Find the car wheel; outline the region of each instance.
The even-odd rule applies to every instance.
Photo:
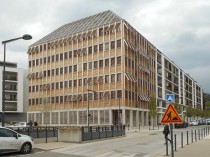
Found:
[[[28,143],[24,143],[21,148],[20,153],[25,154],[26,154],[30,153],[31,149],[31,144],[27,142]]]

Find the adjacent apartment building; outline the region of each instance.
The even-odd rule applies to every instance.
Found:
[[[19,121],[26,121],[27,119],[28,95],[28,80],[26,79],[28,72],[29,71],[19,68],[17,68],[17,63],[7,62],[5,64],[5,122],[7,123]],[[0,61],[0,82],[1,82],[3,82],[3,63],[4,62]],[[0,91],[0,122],[1,122],[2,115],[1,117],[2,112],[2,92],[1,93]],[[2,83],[0,85],[0,87],[1,91],[2,91],[3,90]]]
[[[160,121],[166,107],[164,95],[168,93],[174,93],[177,101],[184,107],[190,106],[202,108],[202,89],[190,76],[186,74],[178,67],[166,57],[153,45],[127,22],[111,11],[107,11],[64,25],[31,45],[28,50],[29,67],[28,82],[29,87],[28,102],[28,120],[36,121],[40,124],[81,126],[84,125],[101,125],[124,124],[130,124],[130,126],[149,125],[149,102],[151,97],[156,98],[157,104],[158,116],[157,121]],[[167,87],[169,82],[171,88]]]

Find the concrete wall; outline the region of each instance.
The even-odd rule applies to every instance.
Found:
[[[58,141],[61,142],[73,142],[78,143],[82,142],[82,132],[80,127],[74,127],[70,128],[62,128],[58,129]]]

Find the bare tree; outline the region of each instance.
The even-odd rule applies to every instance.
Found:
[[[49,125],[50,121],[50,114],[52,110],[51,104],[50,103],[49,98],[45,97],[46,98],[42,98],[42,102],[41,111],[44,115],[44,124],[46,124],[46,127],[48,123]]]
[[[149,111],[150,109],[149,115],[152,119],[153,117],[153,131],[154,129],[154,125],[155,119],[157,115],[156,103],[156,99],[153,97],[151,97],[149,103]]]

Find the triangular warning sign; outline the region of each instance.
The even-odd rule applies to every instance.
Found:
[[[181,117],[179,116],[176,110],[173,106],[174,105],[170,104],[169,105],[166,110],[164,115],[161,121],[161,123],[181,123],[182,121]]]

